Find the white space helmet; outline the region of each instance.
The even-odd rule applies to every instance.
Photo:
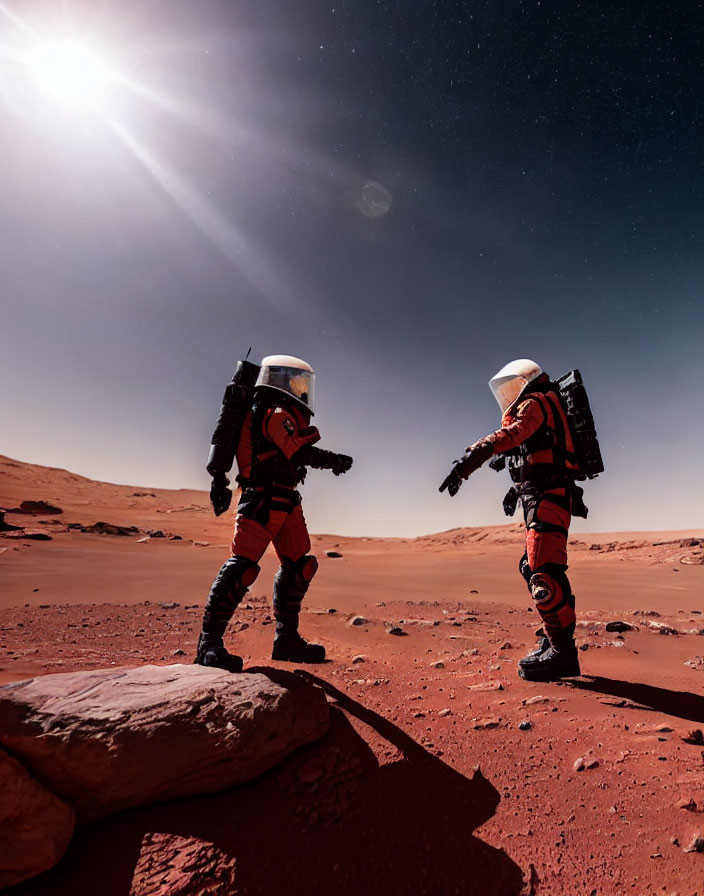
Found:
[[[495,374],[489,382],[489,386],[503,413],[517,400],[527,385],[540,376],[543,372],[540,366],[530,359],[518,359],[507,364]]]
[[[262,358],[261,369],[255,384],[255,389],[263,389],[270,390],[287,395],[312,415],[314,404],[315,373],[308,363],[298,358],[287,355],[272,355]]]

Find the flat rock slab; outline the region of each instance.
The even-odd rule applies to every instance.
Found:
[[[128,807],[172,798],[221,790],[256,777],[275,765],[296,748],[320,738],[329,727],[328,708],[323,691],[289,673],[280,685],[262,673],[235,675],[200,665],[126,667],[50,675],[0,686],[0,744],[11,752],[39,782],[75,809],[80,820],[95,819]]]
[[[51,868],[59,861],[68,846],[74,830],[75,814],[71,808],[37,782],[20,763],[0,749],[0,888],[13,885]]]

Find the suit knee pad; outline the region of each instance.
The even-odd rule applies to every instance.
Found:
[[[255,581],[260,571],[260,567],[255,563],[247,558],[237,555],[226,560],[215,578],[208,597],[208,606],[212,609],[223,607],[234,609],[240,601],[248,589]]]

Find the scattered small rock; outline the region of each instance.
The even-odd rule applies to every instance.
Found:
[[[606,623],[605,630],[608,632],[624,632],[633,631],[634,627],[626,622],[620,621],[611,621]]]
[[[366,662],[366,657],[363,655],[356,655],[352,660],[353,665],[354,664],[360,664]]]
[[[697,802],[691,797],[680,799],[677,803],[677,807],[684,810],[691,811],[696,811],[697,807]]]
[[[500,719],[494,718],[480,718],[475,720],[472,725],[473,729],[478,730],[485,730],[497,728],[500,724]]]
[[[489,681],[470,686],[470,690],[479,691],[499,691],[504,690],[503,682],[496,680]]]
[[[185,655],[185,651],[180,648],[178,648],[172,652],[172,656],[181,656]]]
[[[63,510],[59,507],[42,500],[35,501],[33,500],[22,501],[19,507],[6,511],[8,512],[25,514],[30,515],[53,514],[62,514]]]
[[[704,745],[704,732],[700,729],[692,729],[682,734],[681,739],[686,743],[700,746]]]
[[[573,766],[574,770],[578,772],[583,771],[586,767],[585,761],[583,757],[580,757],[574,761]]]
[[[448,708],[446,708],[439,711],[438,714],[439,717],[446,717],[452,714],[452,710]]]
[[[436,661],[435,661],[430,664],[432,668],[439,669],[444,669],[445,665],[443,661],[442,660],[438,660]]]
[[[154,538],[164,538],[166,537],[163,531],[164,530],[157,529],[153,530],[148,530],[148,535]]]
[[[399,626],[394,625],[387,629],[387,634],[391,635],[400,636],[405,636],[407,633]]]
[[[368,624],[368,619],[360,615],[354,615],[349,621],[349,625],[354,626],[360,626]]]
[[[327,550],[326,552],[326,556],[331,559],[342,558],[343,555],[339,552],[334,550]]]
[[[209,546],[209,542],[205,541],[193,541],[193,545],[197,547],[205,547]]]
[[[104,521],[98,521],[94,524],[89,526],[82,526],[80,530],[82,533],[117,536],[128,536],[139,533],[140,529],[136,526],[122,526],[115,524],[111,524]]]
[[[150,536],[147,535],[138,539],[137,538],[137,543],[145,543],[150,541]]]
[[[168,610],[175,609],[179,607],[179,603],[175,602],[163,602],[159,604],[161,609]]]
[[[704,838],[697,835],[694,835],[693,839],[687,847],[684,847],[684,852],[690,853],[695,852],[700,853],[704,852]]]
[[[523,731],[533,729],[533,723],[529,720],[524,720],[519,723],[518,728]]]
[[[522,705],[527,706],[545,703],[549,702],[550,698],[546,696],[540,695],[535,695],[535,696],[522,700]]]

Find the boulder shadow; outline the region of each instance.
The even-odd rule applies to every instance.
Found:
[[[638,708],[659,712],[693,722],[704,723],[704,695],[697,695],[690,692],[676,691],[646,684],[596,676],[582,676],[582,679],[569,682],[568,686],[616,697],[638,705]]]
[[[519,896],[523,886],[523,873],[504,851],[486,844],[473,832],[494,815],[501,797],[477,768],[471,779],[457,772],[387,719],[313,675],[264,668],[253,669],[284,685],[299,675],[324,689],[330,702],[330,730],[320,741],[300,749],[260,778],[224,792],[133,809],[80,828],[60,865],[38,878],[6,891],[9,896],[116,896],[203,896],[287,894],[291,896],[359,896],[363,894]],[[144,837],[153,833],[207,842],[235,863],[235,884],[201,888],[196,872],[175,888],[155,876],[153,866],[145,877],[135,876]],[[372,729],[376,752],[354,726],[360,723]],[[376,754],[386,754],[380,764]]]

